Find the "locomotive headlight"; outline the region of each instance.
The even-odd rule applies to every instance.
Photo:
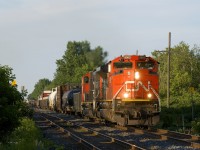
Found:
[[[139,72],[135,72],[135,79],[139,79],[140,75],[139,76]]]
[[[123,97],[124,95],[124,98],[128,98],[128,93],[124,93]]]
[[[149,92],[147,95],[148,98],[151,98],[152,96],[151,92],[150,94]]]

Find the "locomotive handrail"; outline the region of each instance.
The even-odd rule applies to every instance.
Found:
[[[158,94],[155,90],[155,89],[151,87],[151,89],[158,99],[159,107],[159,112],[161,112],[161,105],[160,98]]]
[[[124,86],[125,85],[126,85],[127,80],[120,88],[113,97],[112,99],[113,101],[122,89]]]
[[[149,81],[148,84],[148,88],[146,88],[144,84],[140,81],[138,81],[137,84],[137,88],[131,90],[136,91],[140,90],[139,89],[140,84],[141,85],[145,91],[150,91],[150,89],[151,89],[153,93],[154,93],[158,100],[159,108],[159,112],[161,112],[161,105],[160,98],[158,94],[155,90],[151,85]],[[133,81],[126,81],[120,88],[113,97],[112,100],[114,100],[118,94],[119,94],[123,87],[129,83],[136,83]],[[130,91],[127,89],[126,87],[126,91]]]
[[[158,100],[159,106],[159,112],[161,112],[161,105],[160,98],[158,94],[152,86],[151,85],[149,80],[148,84],[148,88],[145,87],[141,81],[140,82],[139,80],[138,85],[141,84],[141,85],[146,91],[150,91],[150,89],[151,89],[153,93],[154,93]],[[139,85],[138,88],[137,90],[139,90]]]

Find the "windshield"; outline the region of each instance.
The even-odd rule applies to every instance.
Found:
[[[132,68],[132,62],[115,62],[114,64],[114,68]]]
[[[137,68],[140,69],[153,69],[154,67],[154,62],[137,62]]]

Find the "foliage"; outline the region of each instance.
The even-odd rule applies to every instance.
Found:
[[[80,83],[82,75],[83,75],[87,72],[92,70],[96,67],[97,67],[101,65],[106,62],[105,57],[107,56],[107,52],[103,52],[103,49],[99,46],[94,49],[92,49],[90,48],[90,44],[88,41],[76,42],[77,41],[71,42],[70,40],[67,45],[67,49],[65,52],[65,53],[62,58],[56,61],[57,67],[57,69],[55,75],[55,79],[53,80],[53,84],[56,85],[58,85],[68,83]]]
[[[40,79],[35,85],[34,91],[28,96],[28,99],[38,99],[38,97],[42,92],[44,90],[50,90],[56,86],[68,83],[79,83],[81,82],[81,78],[86,72],[91,71],[97,67],[101,66],[103,64],[108,60],[104,59],[107,57],[108,53],[105,51],[99,46],[91,50],[90,43],[87,41],[78,42],[74,41],[69,41],[67,44],[67,48],[64,54],[61,59],[56,60],[57,67],[56,71],[54,75],[54,80],[53,78],[52,82],[47,79]]]
[[[21,150],[30,149],[30,150],[41,149],[46,150],[57,146],[53,144],[53,143],[42,138],[42,135],[40,131],[35,125],[34,121],[30,119],[26,118],[22,118],[22,119],[20,122],[20,126],[14,130],[9,139],[9,143],[5,144],[0,144],[0,149],[4,150],[13,150],[17,149]]]
[[[160,127],[164,128],[168,128],[183,129],[183,125],[188,128],[191,127],[191,123],[192,119],[200,115],[200,108],[199,110],[200,102],[200,75],[199,77],[200,71],[200,48],[196,45],[192,48],[187,44],[181,41],[179,44],[171,48],[170,57],[170,108],[166,108],[167,104],[166,105],[167,78],[167,74],[168,60],[167,62],[168,53],[159,53],[155,51],[151,54],[160,62],[159,72],[160,78],[160,95],[162,102],[162,106],[163,106],[161,114],[161,118]],[[200,129],[196,120],[192,122],[192,126],[193,130],[199,132],[198,128]],[[165,51],[168,51],[167,47]],[[192,110],[194,111],[192,115]]]
[[[170,106],[173,107],[177,107],[187,106],[191,105],[191,101],[195,100],[193,101],[199,102],[200,100],[200,93],[199,95],[200,87],[199,89],[200,81],[200,48],[196,46],[194,46],[191,50],[189,45],[183,42],[180,42],[180,43],[172,48],[171,47],[170,59],[171,57],[170,64]],[[165,104],[162,106],[166,106],[167,76],[167,58],[168,54],[166,53],[157,53],[155,50],[152,54],[160,63],[159,73],[160,77],[160,95],[162,100],[163,100],[162,104]],[[190,91],[191,87],[196,90],[194,90]],[[168,51],[167,47],[165,51]]]
[[[197,118],[193,121],[192,121],[191,125],[192,123],[192,129],[193,133],[198,134],[200,134],[200,118]]]
[[[23,101],[25,94],[20,93],[17,89],[17,85],[13,86],[11,84],[14,79],[15,81],[15,77],[12,73],[12,69],[10,67],[6,66],[0,66],[0,115],[0,140],[1,142],[5,142],[7,137],[19,124],[19,119],[25,115],[30,115],[23,112],[28,110],[28,109],[23,103]]]
[[[192,119],[192,110],[191,106],[186,106],[188,107],[176,107],[178,108],[172,107],[168,108],[166,107],[162,107],[162,110],[160,116],[160,120],[161,120],[158,126],[160,127],[158,128],[163,128],[167,129],[176,130],[183,129],[183,126],[185,126],[185,128],[189,128],[191,127],[191,123],[190,123]],[[184,121],[184,125],[183,123]]]
[[[51,81],[48,79],[45,78],[41,79],[35,84],[33,92],[30,94],[29,93],[28,99],[34,99],[34,100],[38,99],[38,97],[44,90],[46,86],[50,85]]]

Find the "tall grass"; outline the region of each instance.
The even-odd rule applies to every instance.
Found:
[[[40,131],[35,125],[34,121],[28,118],[23,118],[21,121],[21,126],[20,126],[17,128],[15,130],[11,135],[8,142],[5,144],[0,144],[0,150],[44,150],[49,149],[53,147],[56,149],[58,148],[55,144],[54,146],[53,142],[46,140],[42,137],[42,135]],[[61,148],[59,148],[59,149],[63,149]]]

